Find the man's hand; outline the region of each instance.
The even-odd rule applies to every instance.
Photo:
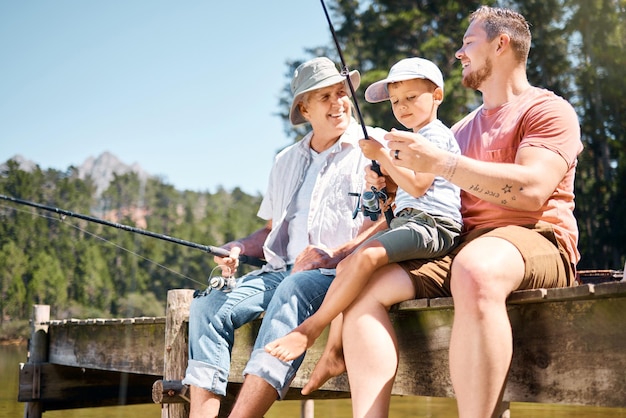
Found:
[[[396,166],[408,168],[418,173],[433,173],[433,168],[442,161],[444,161],[448,153],[431,143],[420,134],[392,129],[385,137],[388,141],[388,146],[390,149],[391,160]]]
[[[299,254],[295,261],[292,272],[304,271],[322,268],[335,268],[340,260],[338,258],[332,249],[309,245]]]
[[[230,250],[229,257],[224,257],[214,256],[214,262],[216,262],[222,270],[222,277],[230,277],[234,275],[239,265],[239,261],[238,257],[241,252],[241,247],[237,246],[233,246]]]

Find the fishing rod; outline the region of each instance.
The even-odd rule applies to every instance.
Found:
[[[73,212],[50,206],[0,194],[0,199],[49,211],[66,216],[68,216],[96,223],[155,238],[193,248],[202,250],[210,254],[221,257],[229,257],[229,251],[222,248],[206,245],[199,244],[163,234],[156,233],[127,225],[108,221],[94,217]],[[248,265],[260,267],[264,265],[265,261],[257,258],[248,256],[241,254],[239,257],[239,261]]]
[[[324,0],[320,0],[337,50],[342,66],[341,74],[345,76],[354,104],[354,107],[364,134],[364,139],[369,139],[369,137],[365,123],[357,101],[355,90],[350,79],[349,70],[342,53],[342,51],[326,6]],[[383,204],[387,201],[388,196],[384,188],[380,190],[376,190],[373,188],[372,192],[365,192],[364,195],[373,193]],[[389,206],[384,213],[388,226],[390,225],[392,219],[394,218],[393,209]],[[382,174],[379,163],[372,159],[372,169],[378,176],[382,176]],[[370,216],[379,210],[375,209],[369,211]],[[368,206],[366,209],[370,209]]]

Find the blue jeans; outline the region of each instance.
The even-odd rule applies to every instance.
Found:
[[[250,274],[240,279],[237,287],[230,292],[215,290],[205,295],[194,298],[190,308],[189,331],[189,362],[183,383],[200,387],[222,396],[226,393],[235,329],[259,317],[262,312],[266,311],[251,357],[243,374],[253,374],[262,378],[275,388],[282,399],[302,362],[304,355],[290,363],[283,362],[265,352],[264,347],[267,343],[287,334],[317,310],[321,304],[330,284],[334,278],[335,270],[313,270],[290,274],[290,272],[264,272],[260,274]]]

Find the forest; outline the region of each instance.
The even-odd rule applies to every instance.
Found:
[[[327,2],[347,67],[361,71],[363,87],[385,76],[392,63],[409,56],[423,56],[436,62],[444,72],[446,97],[438,115],[449,126],[480,104],[480,96],[461,85],[461,67],[453,55],[461,42],[469,13],[481,4],[507,6],[522,12],[531,24],[533,41],[527,70],[531,84],[549,89],[570,101],[578,113],[585,148],[578,161],[576,184],[576,211],[580,232],[581,269],[622,269],[626,258],[626,106],[623,71],[626,40],[626,0],[552,0],[446,1],[405,0],[373,1],[340,0]],[[214,267],[213,256],[202,251],[109,227],[0,201],[0,335],[21,332],[34,304],[49,304],[52,318],[163,316],[167,290],[174,288],[204,289]],[[246,235],[264,224],[256,215],[262,196],[250,196],[237,188],[213,193],[178,190],[157,178],[141,181],[135,174],[117,175],[104,193],[97,197],[93,180],[79,180],[75,166],[63,171],[37,168],[29,173],[20,169],[17,163],[11,160],[0,174],[0,194],[55,206],[206,245],[217,245]],[[285,63],[285,85],[277,104],[277,112],[284,121],[285,131],[297,142],[307,129],[290,127],[287,116],[291,99],[289,83],[293,70],[299,63],[314,56],[326,55],[340,63],[334,43],[304,49],[303,56]],[[367,124],[388,128],[397,127],[387,106],[366,104],[361,88],[355,97]]]

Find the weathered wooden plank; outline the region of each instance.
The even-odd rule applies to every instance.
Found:
[[[594,293],[596,297],[622,297],[626,296],[626,279],[621,280],[623,281],[617,282],[609,282],[595,285],[594,289]]]
[[[511,304],[546,302],[562,300],[584,299],[600,297],[617,297],[626,295],[626,281],[618,282],[605,282],[597,284],[585,284],[573,287],[549,289],[537,289],[517,291],[511,294],[507,302]],[[416,310],[454,307],[452,298],[435,298],[433,299],[420,299],[405,301],[395,306],[394,309],[405,310]]]
[[[403,395],[415,395],[441,397],[454,397],[449,375],[448,350],[454,312],[452,308],[440,308],[413,312],[401,310],[390,313],[391,320],[398,337],[398,346],[400,355],[397,376],[392,390],[392,394]]]
[[[547,289],[534,289],[530,290],[524,290],[515,292],[510,295],[507,301],[509,304],[524,303],[529,303],[540,302],[545,300],[547,293]]]
[[[392,307],[392,310],[398,309],[411,310],[419,310],[426,309],[430,308],[430,300],[425,298],[421,299],[416,299],[402,302]]]
[[[556,288],[546,289],[545,301],[549,302],[554,301],[566,300],[585,299],[592,299],[595,295],[595,285],[591,284],[581,285],[572,287],[560,288]]]
[[[429,300],[429,304],[430,308],[435,309],[440,308],[448,308],[453,307],[453,299],[452,297],[449,297],[445,298],[437,298],[431,299]]]
[[[163,377],[165,345],[165,321],[158,321],[147,323],[126,324],[121,321],[92,324],[84,321],[68,322],[50,323],[50,362],[61,365],[151,375],[159,378]],[[243,383],[242,372],[251,353],[260,325],[260,319],[240,328],[236,332],[235,345],[233,349],[230,380],[234,383]],[[325,342],[325,338],[321,338],[309,351],[302,373],[298,375],[294,383],[304,385],[308,379],[314,365],[321,355]],[[347,378],[341,377],[332,381],[344,382],[335,386],[347,391]]]
[[[156,376],[162,376],[163,370],[164,336],[165,322],[138,323],[129,321],[125,322],[118,321],[113,323],[104,322],[100,323],[87,323],[75,324],[69,323],[49,326],[49,363],[77,367],[141,374],[150,374]]]
[[[626,352],[624,345],[626,330],[624,323],[626,316],[626,297],[616,297],[581,299],[575,294],[569,294],[570,299],[554,301],[550,303],[529,303],[509,305],[509,314],[512,324],[514,340],[514,354],[504,398],[510,401],[556,403],[626,407]],[[400,310],[391,314],[397,333],[400,352],[400,363],[393,394],[453,397],[449,373],[448,349],[453,316],[452,308],[414,312]]]
[[[82,319],[73,318],[60,320],[50,320],[47,325],[57,326],[70,325],[105,324],[106,325],[118,324],[144,324],[165,323],[165,317],[136,317],[134,318],[104,318]]]
[[[510,297],[508,307],[514,334],[514,356],[504,398],[510,401],[557,403],[626,407],[626,372],[626,351],[623,346],[626,336],[626,282],[609,282],[564,289],[544,289],[516,292]],[[145,389],[148,396],[153,382],[163,376],[165,345],[165,320],[153,319],[139,320],[91,321],[73,321],[49,324],[50,351],[49,362],[71,366],[156,376]],[[398,335],[400,354],[400,363],[393,394],[450,397],[454,395],[449,377],[448,349],[454,310],[451,298],[403,302],[392,309],[391,318]],[[243,379],[242,372],[251,352],[260,324],[258,320],[237,330],[232,360],[229,393],[230,400],[234,398]],[[309,351],[288,395],[288,399],[300,399],[299,389],[306,383],[316,362],[321,355],[326,339],[324,334]],[[328,382],[315,394],[316,398],[349,397],[349,387],[345,374]]]
[[[513,328],[515,352],[507,387],[508,395],[518,401],[559,403],[626,407],[626,372],[626,352],[624,345],[626,330],[623,323],[626,316],[626,297],[565,301],[546,304],[522,305],[509,311]]]

